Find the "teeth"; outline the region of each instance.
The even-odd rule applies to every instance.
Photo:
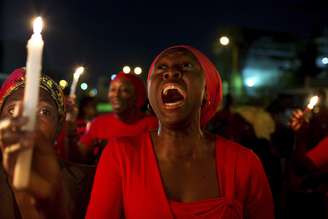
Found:
[[[174,85],[169,85],[165,87],[163,91],[163,94],[166,95],[167,95],[168,91],[172,89],[174,89],[178,90],[178,91],[181,95],[185,97],[185,95],[183,91],[178,87]]]

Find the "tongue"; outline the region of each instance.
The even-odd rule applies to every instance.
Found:
[[[174,103],[180,101],[184,99],[182,95],[178,92],[179,91],[175,89],[171,89],[169,90],[168,90],[166,94],[162,94],[162,97],[163,103]]]

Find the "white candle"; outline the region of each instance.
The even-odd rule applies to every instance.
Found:
[[[42,17],[38,17],[33,21],[33,26],[34,32],[27,44],[27,51],[28,49],[27,57],[26,70],[24,94],[23,109],[23,116],[28,117],[28,122],[24,128],[29,131],[33,131],[35,127],[37,110],[37,106],[39,97],[40,76],[42,61],[42,54],[44,43],[42,39],[41,33],[43,25]],[[29,182],[30,170],[32,158],[33,149],[29,149],[19,154],[14,171],[13,185],[17,188],[20,189],[27,187]]]
[[[70,94],[69,96],[71,97],[75,97],[76,89],[78,82],[79,78],[84,71],[84,67],[80,66],[82,67],[78,67],[74,73],[73,76],[73,81],[71,85]]]

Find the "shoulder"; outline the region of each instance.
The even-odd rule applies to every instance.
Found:
[[[96,117],[91,121],[91,125],[99,124],[104,123],[111,121],[115,118],[113,114],[111,113],[104,113],[106,114],[102,114]]]
[[[158,126],[158,121],[157,117],[156,117],[152,115],[145,115],[142,119],[141,121],[146,124],[148,124],[146,125],[150,128],[157,128]]]
[[[106,114],[102,114],[94,118],[93,121],[96,121],[109,120],[114,118],[114,114],[112,113],[104,113]]]
[[[229,159],[234,158],[235,162],[241,165],[242,164],[253,165],[261,161],[259,159],[257,156],[252,150],[245,147],[235,142],[226,139],[220,136],[216,136],[216,147],[219,152],[223,153],[225,158]]]
[[[112,156],[116,156],[120,158],[124,158],[129,159],[129,157],[139,155],[142,149],[143,150],[150,140],[149,138],[149,134],[148,132],[144,132],[140,134],[135,136],[127,136],[114,138],[110,140],[110,141],[106,146],[103,153],[103,156]]]

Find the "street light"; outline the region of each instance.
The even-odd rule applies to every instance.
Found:
[[[142,68],[138,67],[135,67],[134,69],[134,73],[138,75],[140,75],[142,72]]]
[[[238,96],[241,96],[242,92],[242,83],[241,76],[239,70],[239,52],[238,47],[235,41],[224,35],[220,37],[219,40],[220,45],[225,46],[229,46],[231,50],[231,69],[232,71],[230,76],[229,91],[229,92]]]
[[[229,45],[230,41],[230,40],[227,36],[223,36],[221,37],[220,37],[219,41],[221,45],[225,46]]]
[[[124,66],[123,68],[123,72],[127,74],[130,73],[131,69],[129,66]]]

